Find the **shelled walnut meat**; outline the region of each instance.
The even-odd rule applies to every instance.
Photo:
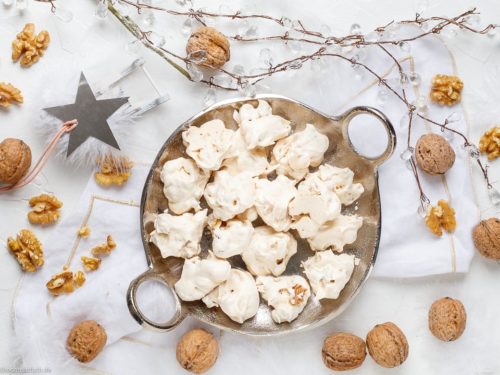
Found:
[[[12,103],[23,103],[24,100],[20,90],[13,86],[12,84],[4,82],[0,82],[0,107],[8,108]]]
[[[0,143],[0,183],[15,184],[26,174],[31,164],[31,151],[29,146],[21,140],[12,138],[7,138]]]
[[[431,85],[430,99],[437,104],[450,106],[455,104],[459,102],[461,98],[461,92],[464,86],[463,82],[459,77],[439,74],[432,79]]]
[[[107,341],[107,335],[104,328],[94,320],[86,320],[75,325],[71,330],[67,338],[66,346],[70,354],[79,361],[85,363],[92,361],[103,349]]]
[[[363,339],[352,334],[346,333],[336,333],[329,336],[324,340],[322,351],[322,356],[324,364],[330,369],[336,371],[345,371],[354,369],[360,367],[366,358],[366,345]]]
[[[116,157],[109,155],[98,160],[97,163],[99,169],[94,176],[95,180],[99,185],[104,186],[108,186],[115,185],[120,186],[127,182],[129,177],[131,176],[131,171],[133,164],[128,158],[124,157]]]
[[[213,68],[221,68],[226,62],[230,60],[230,45],[228,39],[221,33],[214,28],[210,27],[202,27],[191,34],[186,47],[187,54],[194,60],[194,57],[198,58],[197,54],[201,54],[199,65],[201,65]]]
[[[43,225],[52,223],[58,220],[60,213],[59,209],[63,206],[62,202],[58,200],[55,196],[46,194],[41,194],[41,195],[30,198],[29,205],[33,208],[28,214],[28,219],[31,224],[39,224]]]
[[[370,330],[366,338],[366,343],[370,356],[374,359],[376,363],[383,367],[390,368],[396,367],[402,364],[408,357],[409,347],[406,337],[399,327],[391,322],[376,325],[372,330]]]
[[[455,152],[451,146],[443,136],[432,134],[426,134],[420,137],[416,144],[415,151],[415,156],[417,164],[423,171],[432,175],[438,175],[443,174],[449,170],[453,166],[455,159]]]
[[[459,338],[465,330],[466,324],[466,312],[464,306],[460,301],[449,297],[445,297],[437,300],[431,305],[428,316],[428,320],[429,328],[433,335],[440,340],[445,341],[453,341]]]
[[[219,351],[219,346],[217,341],[212,334],[202,329],[194,329],[183,335],[177,345],[176,352],[176,357],[179,363],[184,369],[197,374],[205,372],[212,367],[217,359]]]
[[[429,207],[425,221],[426,225],[435,235],[440,236],[442,235],[442,231],[443,229],[448,232],[453,232],[456,227],[455,210],[449,206],[447,202],[443,200],[439,200],[437,205]]]
[[[57,296],[66,293],[72,293],[76,289],[82,286],[86,280],[83,271],[78,271],[74,273],[66,268],[64,271],[58,274],[52,276],[52,278],[47,282],[46,286],[48,290],[52,295]]]
[[[110,254],[116,248],[116,244],[113,239],[111,235],[107,235],[106,242],[93,248],[91,251],[92,255],[98,257],[102,256],[106,256]]]
[[[480,152],[487,154],[489,160],[493,160],[500,157],[500,126],[495,126],[484,133],[480,140],[479,144],[479,148]]]
[[[44,256],[41,243],[34,234],[34,233],[26,229],[22,229],[15,238],[9,237],[7,242],[9,249],[16,258],[24,271],[29,272],[34,272],[44,264]]]
[[[28,67],[39,61],[44,52],[47,48],[50,42],[50,35],[45,29],[36,35],[35,32],[35,25],[32,23],[27,23],[22,31],[16,35],[16,39],[12,42],[12,61],[17,62],[20,58],[20,64],[25,67]]]
[[[474,244],[479,253],[484,257],[495,260],[500,260],[500,219],[493,217],[482,221],[474,227],[472,235]]]
[[[101,259],[99,258],[90,257],[82,256],[81,259],[82,262],[86,271],[88,272],[97,270],[99,267],[101,263]]]

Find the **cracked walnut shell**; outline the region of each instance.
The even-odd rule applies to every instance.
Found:
[[[48,32],[44,30],[37,35],[35,35],[35,25],[31,23],[27,23],[21,32],[17,34],[16,38],[12,43],[12,60],[16,62],[20,59],[20,64],[25,67],[28,67],[37,62],[38,62],[43,53],[47,48],[50,42],[50,36]]]
[[[188,57],[200,52],[204,54],[204,59],[197,64],[213,68],[221,68],[226,62],[230,60],[230,45],[228,39],[221,33],[214,28],[210,27],[202,27],[191,34],[186,47],[186,50]]]
[[[366,339],[366,343],[370,356],[374,359],[376,363],[383,367],[390,368],[396,367],[402,364],[408,357],[409,348],[407,340],[403,332],[392,322],[385,323],[376,325],[367,335]]]
[[[67,338],[66,345],[69,353],[79,361],[85,363],[92,361],[103,349],[107,341],[107,334],[103,327],[94,320],[86,320],[75,325],[71,330]]]
[[[453,232],[456,227],[455,210],[449,206],[447,202],[443,200],[439,200],[437,205],[429,207],[425,221],[426,225],[435,235],[440,236],[442,235],[442,229],[448,232]]]
[[[7,138],[0,143],[0,183],[16,184],[27,172],[31,164],[31,151],[29,146],[20,139]]]
[[[464,306],[460,301],[449,297],[445,297],[437,300],[431,305],[428,316],[428,320],[429,328],[433,335],[440,340],[445,341],[453,341],[459,338],[465,330],[466,324],[466,312]]]
[[[60,216],[60,212],[59,210],[63,205],[55,196],[46,194],[41,194],[41,195],[30,198],[29,205],[33,208],[28,214],[28,219],[31,224],[42,224],[40,225],[49,224],[55,222]]]
[[[101,258],[97,258],[82,256],[81,259],[85,269],[88,272],[97,270],[99,267],[101,262]]]
[[[336,371],[345,371],[354,369],[360,367],[366,358],[366,345],[363,339],[352,334],[346,333],[336,333],[329,336],[324,340],[322,351],[322,356],[324,364],[330,369]]]
[[[415,156],[417,164],[423,171],[432,175],[436,175],[443,174],[453,166],[455,159],[455,152],[451,146],[443,136],[432,134],[425,134],[418,139],[415,149]]]
[[[182,336],[177,345],[176,352],[176,358],[180,365],[185,369],[196,374],[203,373],[213,366],[218,356],[219,350],[218,342],[217,341],[212,334],[202,329],[193,329]]]
[[[111,235],[107,235],[106,243],[104,243],[95,247],[91,250],[92,255],[95,256],[99,257],[105,255],[105,256],[111,254],[112,250],[116,248],[116,244],[113,239]]]
[[[500,260],[500,219],[493,217],[486,220],[482,220],[479,224],[474,227],[472,235],[474,244],[479,253],[484,257],[495,260]]]
[[[451,76],[439,74],[433,77],[431,85],[430,99],[434,102],[441,105],[446,105],[450,106],[455,104],[459,102],[461,98],[461,92],[464,86],[464,85],[460,78],[456,76]]]
[[[11,103],[23,103],[23,97],[20,90],[13,86],[12,84],[4,82],[0,82],[0,106],[5,108],[9,107]]]
[[[500,126],[495,126],[484,133],[480,140],[479,144],[479,148],[480,152],[487,154],[489,160],[493,160],[500,157]]]
[[[94,176],[95,180],[99,185],[104,186],[118,185],[119,186],[123,185],[128,179],[131,175],[131,171],[133,164],[128,158],[124,157],[117,158],[109,155],[97,161],[97,164],[100,168],[98,172],[96,172]]]
[[[43,250],[40,242],[33,232],[26,229],[22,229],[15,239],[11,237],[8,238],[8,246],[13,255],[14,255],[24,271],[29,272],[34,272],[44,264]]]
[[[64,293],[71,293],[77,288],[81,287],[84,283],[86,279],[84,274],[81,270],[74,273],[72,271],[65,269],[64,271],[58,274],[52,276],[51,280],[47,282],[46,286],[48,290],[52,295],[56,296],[60,295]]]

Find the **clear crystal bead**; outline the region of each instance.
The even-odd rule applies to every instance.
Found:
[[[432,28],[432,23],[430,22],[425,22],[421,24],[420,27],[421,28],[423,32],[427,32],[431,30]]]
[[[422,15],[429,7],[429,0],[419,0],[417,3],[416,8],[416,12],[420,15]]]
[[[378,106],[384,106],[386,103],[389,97],[389,92],[388,88],[384,85],[382,84],[380,85],[379,86],[377,92],[376,101]]]
[[[427,202],[422,202],[419,206],[417,210],[418,215],[422,217],[423,218],[425,218],[427,215],[430,204]]]
[[[95,12],[95,16],[100,19],[106,19],[108,15],[108,10],[107,1],[105,0],[99,0]]]
[[[232,82],[232,78],[226,74],[224,73],[219,73],[213,77],[213,81],[214,83],[223,87],[230,87]]]
[[[419,74],[414,72],[411,72],[408,76],[409,82],[410,82],[412,86],[416,87],[420,85],[421,81],[421,78]]]
[[[125,47],[127,51],[134,54],[138,53],[142,44],[140,40],[136,39],[132,41],[128,43],[127,43]]]
[[[238,35],[243,36],[245,36],[247,33],[248,28],[249,30],[250,25],[249,21],[245,19],[244,20],[240,22],[237,31]]]
[[[407,161],[411,159],[413,155],[414,149],[414,148],[410,146],[406,149],[400,154],[400,158],[405,161]]]
[[[479,15],[475,14],[468,16],[465,19],[465,21],[469,26],[474,27],[478,27],[480,23],[481,20]]]
[[[21,12],[25,11],[28,7],[28,0],[16,0],[16,6],[17,10],[21,11]]]
[[[55,8],[54,13],[54,15],[63,22],[68,23],[72,21],[73,17],[73,13],[69,10],[59,5]]]
[[[407,42],[400,42],[398,45],[400,49],[404,52],[410,52],[411,48],[410,44]]]
[[[408,84],[409,83],[409,79],[408,75],[404,74],[401,74],[399,78],[399,82],[401,86],[401,87],[405,88]]]
[[[286,28],[289,29],[291,29],[293,26],[293,21],[290,19],[286,17],[282,17],[281,20],[282,25]]]
[[[186,37],[190,35],[192,31],[193,22],[192,22],[191,18],[187,18],[183,23],[181,29],[181,34]]]
[[[213,105],[216,101],[216,92],[215,88],[211,87],[209,87],[203,99],[203,102],[206,107]]]
[[[190,61],[197,64],[197,63],[201,63],[207,60],[207,52],[203,50],[198,50],[190,53],[187,56]]]
[[[259,61],[263,64],[267,66],[272,65],[273,61],[271,50],[268,48],[264,48],[260,50],[259,55]]]
[[[232,72],[237,75],[240,76],[244,75],[245,74],[245,70],[243,66],[239,64],[234,66]]]
[[[362,34],[362,30],[360,25],[356,23],[355,23],[351,25],[350,30],[350,34],[354,35],[358,35]]]
[[[291,62],[290,61],[289,66],[290,68],[296,70],[301,68],[302,66],[302,62],[299,60],[295,60]]]
[[[461,119],[462,118],[460,113],[458,112],[452,112],[446,119],[448,123],[452,123],[460,121]]]
[[[497,33],[497,29],[495,28],[493,28],[489,30],[487,34],[488,37],[493,38],[495,37]]]
[[[203,78],[203,74],[199,68],[196,65],[192,64],[188,64],[187,69],[190,75],[191,79],[195,82],[200,82]]]
[[[441,128],[441,129],[443,132],[443,137],[452,145],[457,138],[455,133],[452,131]]]
[[[331,28],[327,25],[326,24],[322,24],[320,27],[320,33],[325,37],[327,37],[331,35]]]
[[[365,36],[365,41],[368,43],[372,43],[377,42],[379,38],[379,34],[376,32],[371,32]]]
[[[488,195],[490,200],[494,206],[499,206],[500,204],[500,193],[496,188],[492,187],[491,186],[488,190]]]
[[[478,159],[480,156],[480,152],[478,148],[478,147],[473,144],[470,144],[464,147],[469,156],[474,159]]]
[[[166,38],[161,35],[155,32],[150,32],[148,38],[154,46],[158,47],[159,48],[163,47],[166,43]]]
[[[144,26],[151,26],[153,25],[155,20],[155,16],[152,11],[153,10],[147,9],[142,9],[139,18],[141,22]],[[152,0],[143,0],[140,2],[146,5],[152,5]]]
[[[425,96],[421,95],[415,99],[411,104],[414,105],[419,113],[424,112],[427,108],[427,101]]]
[[[7,7],[9,7],[13,5],[14,1],[15,0],[2,0],[2,4]]]
[[[298,41],[288,41],[287,45],[291,52],[295,54],[299,54],[301,52],[302,48],[301,43]]]
[[[243,87],[243,94],[247,97],[255,97],[256,95],[256,89],[255,85],[248,83]]]

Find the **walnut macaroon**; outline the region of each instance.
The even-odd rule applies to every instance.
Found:
[[[20,139],[7,138],[0,143],[0,183],[15,184],[26,174],[31,164],[31,151],[29,146]]]
[[[407,340],[403,332],[392,322],[385,323],[376,325],[367,335],[366,342],[370,356],[374,359],[376,363],[383,367],[390,368],[396,367],[402,364],[408,357],[409,347]]]
[[[429,311],[428,318],[429,329],[436,338],[443,341],[453,341],[459,338],[465,330],[466,324],[466,312],[462,303],[458,300],[449,297],[445,297],[435,301],[431,306]]]
[[[197,64],[213,68],[221,68],[226,62],[230,60],[230,45],[228,39],[221,33],[214,28],[210,27],[201,27],[190,35],[186,48],[187,55],[192,56],[199,52],[203,53],[203,57],[199,63]]]
[[[472,235],[474,244],[479,253],[484,257],[495,260],[500,260],[500,219],[493,217],[486,220],[483,220],[474,227]]]
[[[453,166],[455,159],[455,153],[453,149],[443,136],[432,134],[426,134],[420,137],[416,144],[415,151],[415,156],[417,164],[423,171],[432,175],[438,175],[443,174]]]
[[[334,371],[345,371],[354,369],[360,367],[366,358],[366,345],[363,339],[352,334],[346,333],[336,333],[327,337],[324,341],[322,351],[322,356],[325,366]]]
[[[105,345],[107,340],[107,334],[103,327],[94,320],[85,320],[87,321],[82,321],[74,326],[71,330],[67,338],[67,342],[66,343],[69,353],[79,361],[85,363],[92,361],[101,352]]]
[[[179,363],[184,369],[197,374],[205,372],[213,366],[218,356],[219,350],[218,342],[217,341],[212,334],[202,329],[193,329],[182,336],[177,345],[176,353],[176,357]]]

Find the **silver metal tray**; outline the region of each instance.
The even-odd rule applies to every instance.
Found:
[[[272,95],[262,95],[252,99],[237,99],[220,102],[208,108],[190,119],[177,128],[160,150],[145,183],[141,204],[141,232],[149,269],[132,281],[127,294],[127,301],[130,312],[136,321],[144,326],[163,331],[173,329],[188,315],[218,328],[254,336],[267,336],[284,334],[319,326],[336,317],[344,310],[357,294],[369,275],[376,258],[379,243],[381,227],[381,211],[378,187],[377,167],[393,154],[396,143],[396,137],[392,125],[383,113],[371,107],[355,107],[338,116],[328,116],[317,111],[304,104],[282,96]],[[173,290],[173,286],[180,276],[184,259],[172,258],[163,259],[158,248],[149,241],[149,233],[154,229],[152,223],[145,219],[153,214],[164,212],[167,207],[167,200],[164,195],[160,174],[163,165],[166,161],[186,155],[181,136],[182,131],[192,125],[199,126],[205,122],[217,118],[223,120],[227,127],[233,128],[237,127],[232,117],[233,111],[245,103],[257,104],[257,99],[267,100],[276,114],[291,120],[292,131],[302,130],[306,123],[313,123],[318,130],[329,137],[330,146],[326,153],[324,162],[340,167],[348,167],[355,172],[355,181],[363,184],[365,191],[356,203],[343,209],[343,213],[356,213],[364,218],[364,223],[359,231],[356,242],[345,247],[344,252],[353,254],[360,259],[349,282],[337,300],[318,300],[312,295],[304,310],[297,319],[290,323],[275,324],[271,318],[270,309],[262,298],[257,315],[241,324],[232,321],[218,308],[209,309],[201,301],[191,302],[181,301]],[[356,152],[349,138],[348,127],[352,118],[361,114],[368,114],[376,117],[385,127],[388,137],[387,149],[377,158],[367,158]],[[136,297],[139,286],[146,280],[156,280],[167,285],[172,291],[176,306],[175,314],[168,322],[153,322],[139,309]],[[313,254],[307,242],[294,235],[298,242],[298,251],[291,259],[284,274],[302,274],[300,262]],[[210,232],[205,231],[203,235],[201,257],[205,257],[211,242]],[[240,257],[233,257],[229,259],[233,267],[245,268]]]

